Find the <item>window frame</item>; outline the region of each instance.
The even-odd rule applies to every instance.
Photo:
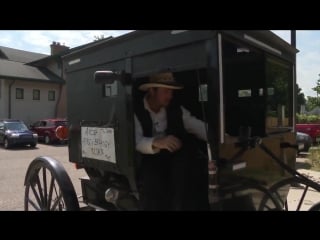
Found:
[[[33,100],[40,100],[40,89],[33,89]],[[34,93],[38,93],[38,98],[36,98],[36,94]]]
[[[23,100],[24,98],[24,89],[22,88],[16,88],[16,99]],[[21,97],[17,95],[20,95],[21,93]]]
[[[55,90],[49,90],[48,93],[48,101],[55,101]]]

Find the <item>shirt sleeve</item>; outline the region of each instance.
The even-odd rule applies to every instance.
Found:
[[[139,152],[143,154],[155,154],[159,152],[161,150],[159,149],[151,147],[154,140],[154,137],[145,137],[143,136],[143,132],[141,124],[136,115],[134,115],[135,127],[135,132],[136,150]]]
[[[191,114],[188,110],[181,106],[183,117],[182,115],[184,126],[187,132],[193,134],[200,139],[204,141],[207,141],[206,127],[204,122],[191,115]]]

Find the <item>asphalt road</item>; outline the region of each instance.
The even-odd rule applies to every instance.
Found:
[[[70,177],[79,198],[80,206],[81,204],[81,187],[79,178],[87,175],[83,169],[77,170],[74,165],[75,164],[69,162],[67,145],[47,145],[39,143],[35,148],[25,147],[15,148],[7,150],[0,146],[0,211],[24,211],[24,193],[25,189],[24,184],[24,179],[29,165],[37,156],[47,156],[56,159],[61,162]],[[288,198],[288,202],[293,204],[292,209],[289,205],[289,210],[295,210],[295,206],[301,196],[301,190],[294,188],[292,188],[289,193]],[[312,195],[308,195],[305,202],[302,206],[302,210],[307,210],[312,205],[320,200],[319,194],[312,193]],[[307,175],[312,175],[315,179],[320,181],[320,172],[307,171]],[[301,163],[305,162],[306,158],[297,158],[297,163]]]
[[[25,189],[24,184],[24,179],[29,165],[37,156],[46,156],[54,158],[61,162],[68,174],[75,188],[77,195],[81,197],[81,187],[79,178],[87,175],[83,169],[77,170],[74,165],[75,164],[69,162],[68,151],[68,145],[47,145],[39,143],[36,148],[24,147],[15,148],[7,150],[0,146],[0,211],[24,211],[24,193]]]

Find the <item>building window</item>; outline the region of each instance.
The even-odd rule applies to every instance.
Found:
[[[51,101],[55,101],[55,91],[51,90],[48,92],[48,100]]]
[[[38,89],[33,89],[33,100],[40,100],[40,90]]]
[[[24,99],[24,89],[22,88],[16,88],[16,99]]]

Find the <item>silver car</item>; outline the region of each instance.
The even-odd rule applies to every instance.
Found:
[[[298,152],[308,152],[310,147],[312,146],[312,140],[311,136],[305,133],[300,132],[296,132],[296,141],[298,145]]]

